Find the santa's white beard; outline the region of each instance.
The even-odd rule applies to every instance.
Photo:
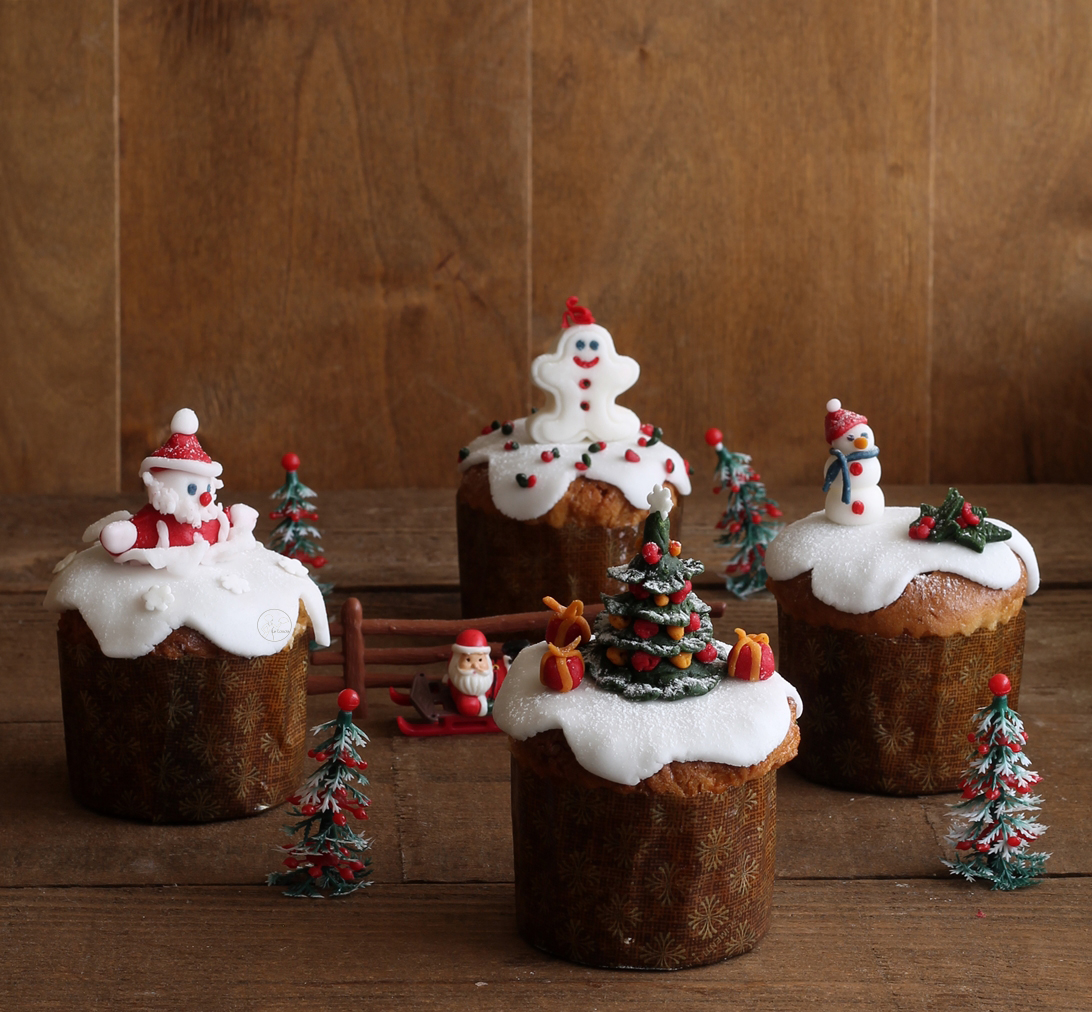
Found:
[[[147,475],[145,479],[149,501],[157,512],[166,515],[172,515],[181,523],[187,523],[196,527],[219,516],[219,508],[215,502],[211,502],[208,507],[202,507],[197,499],[180,497],[177,491],[151,475]]]
[[[461,672],[453,666],[449,672],[449,679],[452,685],[465,695],[477,696],[485,694],[493,686],[493,672],[484,673],[476,671],[466,672]]]

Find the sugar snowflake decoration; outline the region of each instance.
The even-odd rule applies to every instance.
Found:
[[[148,589],[143,596],[145,606],[148,611],[166,611],[175,599],[173,592],[169,585],[155,585]]]

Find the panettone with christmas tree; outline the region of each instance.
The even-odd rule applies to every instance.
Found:
[[[771,913],[774,872],[776,770],[796,753],[801,705],[796,691],[775,671],[767,636],[737,631],[733,647],[714,639],[708,608],[693,591],[692,578],[702,570],[668,534],[669,495],[659,487],[647,498],[651,507],[638,554],[611,574],[626,590],[607,596],[591,635],[570,623],[552,622],[548,641],[526,648],[513,663],[495,704],[494,719],[508,735],[512,756],[512,798],[518,928],[531,944],[588,966],[674,969],[714,962],[750,950],[765,933]]]

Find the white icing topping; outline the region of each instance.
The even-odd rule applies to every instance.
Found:
[[[1006,589],[1019,582],[1021,559],[1027,571],[1029,596],[1039,588],[1039,571],[1034,551],[1024,536],[1004,522],[989,517],[990,521],[1013,532],[1010,541],[988,543],[982,553],[950,541],[932,542],[909,538],[908,528],[921,512],[915,507],[887,507],[881,522],[865,526],[850,527],[831,522],[821,510],[783,529],[768,546],[765,563],[768,576],[783,582],[810,570],[814,597],[846,614],[863,614],[888,606],[898,599],[915,576],[937,571],[960,575],[992,589]]]
[[[792,720],[788,699],[795,703],[797,716],[803,711],[798,692],[776,672],[765,681],[747,682],[725,677],[708,694],[671,701],[632,702],[600,688],[587,677],[572,691],[562,694],[540,684],[539,663],[547,645],[543,642],[524,649],[518,656],[500,688],[492,714],[500,729],[520,741],[547,730],[561,729],[578,762],[585,770],[616,783],[633,785],[657,772],[669,762],[702,760],[746,767],[763,761],[786,738]]]
[[[119,564],[98,544],[80,553],[55,578],[46,595],[45,606],[52,611],[79,610],[106,656],[130,658],[146,655],[175,629],[186,626],[197,630],[221,648],[239,656],[252,657],[275,654],[285,646],[295,624],[301,598],[313,625],[315,641],[324,646],[329,644],[329,631],[324,600],[316,584],[306,575],[292,574],[282,565],[283,557],[255,543],[249,549],[226,552],[209,562],[210,548],[203,543],[185,548],[148,550],[169,555],[172,562],[159,568],[139,563]],[[176,552],[180,565],[173,565]]]
[[[638,440],[646,437],[638,430],[631,439],[608,441],[605,450],[588,453],[588,442],[570,443],[532,443],[528,431],[528,418],[515,420],[511,434],[503,434],[502,427],[480,436],[468,445],[469,455],[460,463],[460,471],[487,462],[492,499],[500,512],[516,520],[534,519],[548,512],[565,494],[572,481],[581,476],[605,482],[618,488],[636,509],[646,509],[648,490],[657,483],[670,482],[682,496],[690,494],[691,485],[683,458],[662,440],[650,446],[640,446]],[[522,487],[516,479],[517,474],[535,476],[533,487]],[[586,452],[592,464],[583,472],[575,467]],[[560,455],[545,462],[541,456],[556,447]],[[627,450],[638,457],[637,462],[626,458]],[[505,444],[519,444],[517,449],[505,450]]]

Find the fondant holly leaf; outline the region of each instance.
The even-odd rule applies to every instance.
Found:
[[[981,553],[987,544],[1008,540],[1013,536],[1011,531],[987,520],[989,514],[985,508],[972,506],[955,488],[949,488],[948,494],[939,508],[922,502],[919,516],[909,527],[910,538],[938,542],[950,540]]]

